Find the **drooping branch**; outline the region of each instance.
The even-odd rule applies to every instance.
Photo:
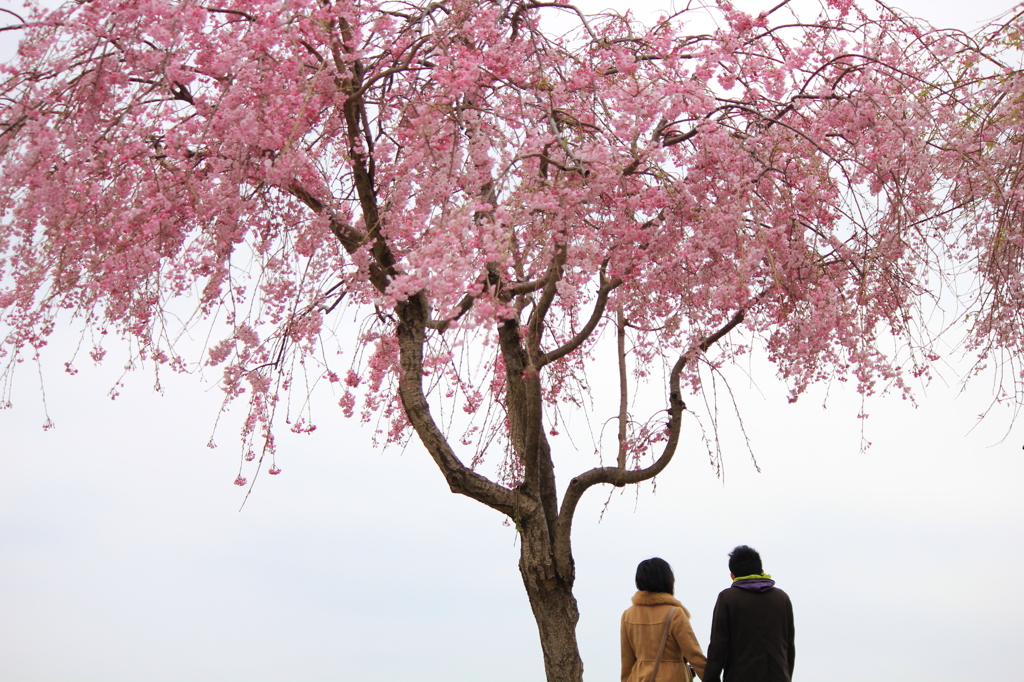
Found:
[[[8,14],[14,17],[22,24],[27,24],[24,18],[12,10],[4,8],[0,8],[0,13]]]

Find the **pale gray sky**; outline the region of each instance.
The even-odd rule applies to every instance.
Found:
[[[130,375],[117,401],[105,397],[118,375],[116,352],[106,366],[69,377],[61,371],[71,340],[58,334],[43,368],[48,406],[57,428],[44,433],[38,377],[29,365],[17,377],[15,409],[0,412],[0,676],[6,682],[311,682],[325,680],[527,682],[543,679],[539,643],[517,569],[516,533],[496,513],[451,493],[427,456],[415,445],[404,453],[372,451],[368,432],[340,418],[327,398],[312,436],[282,435],[279,477],[263,477],[243,511],[237,511],[244,492],[230,484],[237,469],[236,425],[229,414],[214,451],[205,448],[221,398],[216,389],[188,377],[164,377],[165,396],[153,395],[151,375]],[[1014,682],[1024,667],[1024,598],[1013,582],[1024,559],[1024,433],[1018,426],[1000,443],[1010,415],[998,411],[968,436],[989,396],[984,379],[962,394],[937,384],[922,393],[920,409],[893,398],[871,400],[866,432],[874,447],[860,453],[859,400],[834,386],[825,411],[821,389],[790,406],[768,372],[759,372],[759,385],[734,384],[762,471],[758,475],[737,438],[725,442],[726,482],[716,479],[692,422],[673,466],[651,486],[614,493],[602,523],[598,523],[606,491],[591,491],[577,514],[575,544],[581,617],[579,635],[588,681],[614,679],[618,673],[618,618],[632,594],[635,564],[660,555],[676,568],[678,597],[691,610],[698,637],[706,647],[714,597],[729,584],[725,554],[737,543],[751,543],[796,605],[798,655],[795,682],[958,682],[965,677]],[[903,3],[907,10],[936,22],[968,28],[1008,7],[1000,3]],[[590,463],[590,446],[577,438],[581,453],[560,438],[558,472],[564,479]]]

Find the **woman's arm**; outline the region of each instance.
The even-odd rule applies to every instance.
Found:
[[[707,660],[692,629],[688,615],[681,609],[679,614],[673,619],[672,626],[673,635],[680,648],[684,660],[691,665],[699,678],[703,680]]]
[[[630,675],[637,659],[631,643],[629,639],[626,627],[625,612],[621,618],[620,631],[621,659],[621,682],[626,682]]]

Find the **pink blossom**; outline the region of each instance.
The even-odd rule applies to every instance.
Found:
[[[499,452],[502,483],[523,480],[506,421],[511,391],[537,390],[546,409],[586,409],[591,386],[586,372],[613,334],[619,310],[628,323],[630,380],[658,377],[682,360],[679,391],[699,393],[707,374],[762,348],[796,398],[815,382],[851,380],[863,392],[901,390],[939,361],[931,339],[917,339],[926,293],[950,276],[976,295],[958,301],[969,324],[966,348],[986,359],[1024,351],[1020,173],[1024,76],[1012,60],[1024,25],[1018,16],[974,39],[841,0],[829,0],[822,18],[780,27],[780,13],[748,15],[724,0],[710,5],[718,30],[691,36],[686,13],[650,25],[608,12],[568,32],[551,28],[560,8],[455,0],[404,14],[375,3],[250,2],[234,16],[199,5],[92,0],[43,11],[0,78],[0,121],[13,122],[0,141],[0,295],[5,331],[0,358],[16,368],[70,318],[80,326],[89,358],[101,362],[107,333],[129,339],[133,366],[160,364],[180,373],[217,366],[226,401],[244,401],[242,463],[273,452],[280,424],[311,433],[308,391],[341,389],[341,414],[379,425],[381,441],[402,443],[412,432],[402,399],[426,394],[438,424],[454,421],[474,463]],[[661,443],[663,427],[635,418],[626,444],[634,465]],[[712,347],[705,342],[740,316],[740,327]],[[342,377],[330,369],[341,354],[349,368]]]

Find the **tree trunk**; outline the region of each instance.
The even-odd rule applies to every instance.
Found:
[[[521,552],[519,565],[524,584],[539,632],[543,655],[547,682],[582,682],[583,666],[576,640],[576,627],[579,617],[577,603],[572,592],[574,575],[563,576],[557,571],[553,543],[541,513],[531,518],[516,519],[520,532]]]

